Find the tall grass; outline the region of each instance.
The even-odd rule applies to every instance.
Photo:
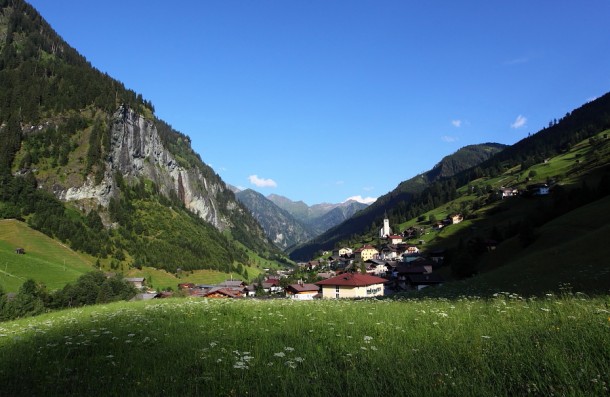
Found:
[[[234,300],[169,300],[153,302],[122,303],[58,312],[31,319],[0,323],[0,388],[3,395],[204,395],[208,396],[331,395],[377,396],[386,395],[488,396],[497,395],[607,395],[610,379],[610,298],[583,298],[577,295],[528,299],[509,294],[500,294],[492,299],[465,298],[452,300],[359,301],[314,301],[310,302]]]

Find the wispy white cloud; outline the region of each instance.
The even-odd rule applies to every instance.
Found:
[[[337,185],[343,185],[345,182],[343,180],[339,180],[334,183]]]
[[[352,196],[343,201],[344,203],[351,200],[366,204],[370,204],[376,201],[378,199],[376,198],[368,197],[364,198],[360,195],[355,195],[357,196]]]
[[[526,126],[527,120],[527,118],[521,115],[518,115],[518,116],[514,122],[509,126],[514,129],[518,129],[523,127]]]
[[[456,142],[458,139],[459,138],[452,136],[448,136],[446,135],[441,137],[441,140],[448,143]]]
[[[452,120],[451,123],[454,127],[458,128],[462,126],[462,120],[456,119],[458,120]]]
[[[252,175],[248,177],[248,178],[251,184],[256,186],[259,187],[273,187],[273,188],[277,187],[277,183],[274,180],[270,179],[260,178],[256,175]]]

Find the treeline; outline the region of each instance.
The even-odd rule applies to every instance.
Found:
[[[445,177],[450,177],[474,166],[482,163],[503,150],[509,146],[496,143],[484,143],[486,144],[472,145],[464,147],[451,155],[444,158],[431,170],[424,174],[430,183]]]
[[[115,176],[115,181],[121,193],[118,197],[110,199],[107,215],[116,227],[112,229],[106,228],[98,211],[94,209],[83,215],[76,211],[70,211],[52,194],[37,188],[37,182],[32,173],[21,176],[13,176],[9,174],[0,174],[0,218],[26,220],[31,227],[49,236],[59,239],[74,249],[101,258],[112,257],[115,265],[119,262],[126,262],[133,267],[151,266],[175,273],[180,269],[184,271],[203,269],[212,269],[225,272],[237,272],[247,277],[244,267],[238,263],[248,264],[248,257],[245,251],[197,215],[186,209],[175,193],[167,197],[160,193],[156,185],[143,179],[131,186],[123,178],[119,172]]]
[[[471,170],[463,172],[456,176],[458,186],[463,185],[474,179],[485,176],[494,177],[513,167],[521,165],[523,169],[527,168],[532,165],[541,163],[547,158],[555,156],[568,150],[576,144],[610,128],[610,92],[566,114],[562,119],[550,121],[548,126],[535,134],[527,137],[504,150]]]
[[[233,224],[232,233],[234,238],[252,250],[266,256],[270,259],[278,258],[282,261],[287,261],[275,250],[269,250],[274,246],[268,240],[263,230],[245,206],[237,200],[233,192],[228,189],[218,174],[210,167],[203,162],[200,155],[192,151],[190,138],[174,129],[166,122],[156,119],[154,124],[164,144],[182,166],[188,169],[198,169],[203,177],[209,183],[223,185],[224,189],[218,191],[215,197],[221,207],[226,207],[229,202],[237,203],[236,208],[228,214]]]
[[[226,272],[237,271],[235,262],[248,263],[247,253],[208,223],[184,207],[183,203],[175,190],[167,197],[159,192],[158,187],[152,182],[141,179],[132,185],[128,184],[119,172],[113,177],[120,192],[119,196],[111,199],[108,209],[110,220],[120,225],[115,243],[118,251],[126,250],[132,258],[132,265],[138,268],[150,266],[175,273],[180,269],[184,271],[203,269],[212,269]],[[243,274],[243,266],[238,273]]]
[[[94,68],[88,61],[69,45],[49,26],[35,9],[22,0],[2,0],[0,4],[1,13],[7,17],[5,42],[0,43],[0,68],[3,86],[0,92],[0,114],[10,114],[20,109],[19,114],[24,122],[36,122],[41,112],[48,111],[59,113],[69,109],[85,109],[89,104],[112,113],[121,102],[142,111],[146,108],[154,111],[153,105],[131,90],[126,89],[123,84]]]
[[[73,138],[78,132],[83,130],[89,126],[88,120],[80,115],[74,114],[65,120],[59,122],[54,125],[49,125],[43,129],[34,131],[23,135],[21,149],[23,153],[17,167],[21,170],[25,170],[37,165],[43,160],[48,161],[49,167],[66,166],[68,163],[70,153],[77,149],[78,143]]]
[[[0,219],[18,219],[24,221],[27,217],[27,223],[33,228],[47,235],[58,239],[67,244],[73,249],[104,258],[113,252],[113,248],[109,233],[105,229],[98,213],[94,210],[84,216],[77,212],[68,213],[63,203],[51,194],[37,187],[37,182],[33,174],[29,173],[23,176],[14,176],[5,173],[0,175]]]
[[[142,112],[148,110],[154,112],[153,105],[131,90],[126,89],[123,84],[94,68],[81,55],[58,36],[33,7],[21,0],[0,0],[0,15],[3,15],[6,32],[5,40],[0,41],[0,125],[4,125],[0,130],[0,168],[10,168],[16,153],[19,149],[22,137],[21,125],[26,123],[35,124],[44,116],[61,114],[69,110],[80,110],[91,107],[110,113],[115,111],[119,104],[125,104]]]
[[[499,152],[479,165],[459,173],[452,177],[443,179],[429,187],[420,194],[415,196],[411,203],[404,203],[400,204],[388,212],[392,224],[401,223],[448,202],[456,198],[457,194],[451,191],[482,177],[496,178],[507,170],[517,166],[526,169],[535,164],[541,163],[548,158],[564,152],[574,145],[600,132],[610,128],[610,93],[580,107],[559,120],[553,120],[548,127]]]
[[[73,284],[67,284],[63,289],[53,292],[49,292],[44,285],[29,279],[24,282],[15,296],[11,298],[0,289],[0,321],[3,321],[37,315],[49,311],[58,309],[105,303],[122,300],[128,300],[134,297],[137,291],[131,283],[125,281],[121,275],[117,275],[108,278],[101,272],[91,272],[82,276]]]

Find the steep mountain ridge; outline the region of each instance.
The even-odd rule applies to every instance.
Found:
[[[311,234],[316,236],[344,221],[352,216],[357,212],[369,206],[368,205],[352,200],[340,203],[320,203],[309,206],[302,201],[293,201],[288,198],[279,195],[271,194],[267,198],[281,208],[288,212],[309,229]]]
[[[266,197],[250,189],[242,190],[232,187],[238,200],[248,208],[263,227],[269,239],[275,243],[280,249],[286,250],[305,242],[347,219],[367,205],[352,200],[337,204],[323,203],[309,206],[302,201],[293,201],[280,195],[272,194]]]
[[[280,248],[284,250],[292,246],[309,240],[314,237],[308,229],[292,216],[289,212],[282,209],[261,194],[251,189],[247,189],[236,193],[236,198],[248,208],[261,225],[270,239]]]
[[[100,183],[95,183],[93,176],[89,175],[82,185],[64,186],[54,183],[54,193],[63,201],[75,201],[92,199],[102,206],[107,207],[111,198],[117,194],[114,176],[117,172],[133,183],[143,177],[156,185],[160,193],[168,197],[172,194],[176,194],[185,207],[194,212],[221,231],[232,226],[230,211],[239,210],[236,201],[229,201],[222,209],[219,204],[218,196],[228,190],[219,178],[209,180],[198,167],[187,168],[180,165],[173,154],[165,147],[154,121],[147,119],[123,104],[111,117],[110,128],[110,148],[106,158],[104,176]]]
[[[288,212],[298,220],[304,223],[310,218],[309,212],[310,210],[309,206],[303,201],[294,201],[286,197],[279,195],[275,194],[271,194],[265,197],[270,200],[280,208]]]
[[[573,146],[586,139],[596,139],[595,135],[610,128],[610,93],[606,93],[594,100],[588,102],[559,119],[549,123],[549,126],[496,153],[488,153],[488,158],[470,167],[460,166],[461,170],[453,168],[454,175],[440,177],[430,184],[427,177],[435,173],[419,175],[400,184],[397,189],[378,199],[376,203],[361,213],[306,244],[291,251],[291,257],[296,260],[303,260],[309,258],[319,251],[333,248],[334,244],[352,238],[359,242],[367,232],[369,236],[379,227],[381,218],[384,212],[388,214],[391,224],[403,223],[457,198],[457,189],[484,177],[496,177],[510,170],[526,170],[536,164],[544,164],[547,159],[567,151]]]
[[[189,236],[178,237],[180,230],[172,230],[171,242],[165,241],[167,250],[193,253],[182,268],[219,267],[217,263],[196,263],[201,252],[223,252],[217,261],[243,262],[249,257],[233,239],[262,256],[278,258],[279,252],[267,239],[261,227],[220,178],[191,148],[189,137],[174,130],[166,123],[154,117],[153,105],[117,81],[93,68],[81,55],[58,36],[33,7],[21,0],[2,0],[0,4],[0,165],[0,213],[2,217],[26,218],[31,225],[76,247],[103,258],[112,255],[132,266],[136,257],[144,258],[147,265],[175,267],[164,263],[167,259],[144,248],[161,232],[153,222],[140,222],[135,215],[138,209],[146,208],[167,213],[157,219],[180,215],[185,230],[192,228]],[[44,195],[44,191],[50,192],[64,204]],[[187,211],[206,222],[202,223],[181,211]]]
[[[352,200],[351,200],[338,204],[321,204],[316,208],[316,206],[312,206],[312,212],[315,213],[323,208],[325,212],[318,216],[308,221],[309,226],[313,229],[316,236],[322,233],[348,219],[358,212],[368,207],[368,205]]]
[[[318,251],[332,249],[335,243],[380,227],[383,215],[399,204],[403,204],[411,202],[415,196],[420,194],[427,188],[446,177],[458,173],[475,166],[503,150],[507,146],[496,143],[488,143],[478,145],[470,145],[462,148],[451,155],[446,156],[430,170],[402,182],[392,191],[378,198],[377,201],[340,224],[330,229],[304,245],[294,248],[290,253],[292,260],[306,260],[310,258]]]

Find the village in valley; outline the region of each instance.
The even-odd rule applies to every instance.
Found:
[[[428,229],[412,226],[400,233],[393,233],[387,215],[384,216],[383,225],[378,231],[377,245],[365,244],[357,248],[346,247],[336,248],[332,252],[326,251],[317,259],[306,262],[298,263],[294,269],[271,272],[265,268],[266,275],[251,283],[242,280],[232,279],[215,284],[178,283],[178,295],[206,298],[287,298],[297,300],[330,299],[357,299],[387,296],[400,292],[417,291],[429,287],[440,286],[446,281],[438,271],[444,264],[445,250],[424,250],[425,240],[417,239],[429,230],[439,231],[449,226],[462,222],[464,218],[461,213],[454,213],[439,221],[431,222]],[[545,196],[550,192],[549,185],[542,183],[528,185],[524,191],[502,187],[496,192],[497,198]],[[145,277],[126,278],[141,292],[133,300],[145,300],[172,296],[172,292],[156,292],[147,288]],[[497,241],[486,239],[483,243],[487,250],[495,250]]]
[[[298,263],[294,269],[277,271],[249,284],[244,280],[230,279],[215,285],[207,284],[183,283],[178,284],[178,293],[186,296],[206,298],[285,298],[297,300],[361,298],[371,298],[391,295],[397,292],[416,291],[428,287],[441,285],[444,281],[443,277],[435,271],[443,265],[444,251],[426,251],[422,249],[425,241],[419,240],[416,244],[405,242],[419,236],[422,231],[412,227],[399,234],[393,234],[386,216],[379,232],[379,245],[375,246],[367,244],[356,249],[344,247],[324,252],[320,258],[308,262]],[[438,228],[461,222],[463,218],[457,213],[431,226]],[[151,291],[138,294],[135,299],[142,300],[167,297],[168,293]],[[144,278],[126,278],[142,291],[147,291]]]

